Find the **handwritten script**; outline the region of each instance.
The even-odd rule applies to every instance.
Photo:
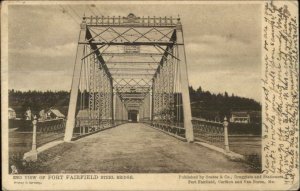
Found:
[[[293,184],[297,179],[299,168],[298,164],[299,162],[298,154],[299,148],[299,89],[298,42],[298,26],[296,13],[292,13],[286,5],[279,6],[269,2],[265,4],[264,11],[263,34],[264,69],[263,70],[263,97],[264,95],[263,112],[264,121],[263,126],[263,140],[264,144],[263,151],[263,168],[265,173],[282,174],[286,184]]]

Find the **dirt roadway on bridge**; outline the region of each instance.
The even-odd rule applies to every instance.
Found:
[[[143,124],[126,124],[91,135],[70,143],[63,143],[44,152],[39,157],[45,173],[180,173],[195,172],[199,173],[232,172],[255,172],[249,165],[239,162],[234,162],[227,159],[224,155],[195,144],[183,142]]]

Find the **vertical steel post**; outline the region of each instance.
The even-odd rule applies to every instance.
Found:
[[[154,120],[154,113],[155,115],[154,111],[155,113],[154,108],[155,102],[154,101],[156,100],[154,100],[156,88],[155,90],[155,80],[157,80],[153,78],[152,82],[152,86],[151,91],[152,91],[151,102],[151,125]]]
[[[125,113],[124,111],[125,116],[125,120],[128,120],[128,111],[126,107],[125,106],[124,104]]]
[[[115,99],[114,97],[115,103],[115,107],[114,105],[115,109],[114,111],[116,112],[114,112],[115,114],[114,113],[115,117],[115,120],[119,120],[119,109],[120,111],[119,106],[119,99],[117,95],[116,96],[116,92],[114,92],[114,95]]]
[[[112,125],[117,125],[115,124],[116,114],[116,93],[114,89],[112,79],[110,81],[112,82],[110,83],[111,85],[112,101],[111,100],[112,104],[111,104],[112,106]]]
[[[67,142],[71,141],[73,135],[73,131],[75,124],[75,117],[77,102],[78,95],[78,91],[81,73],[82,64],[81,60],[84,50],[84,45],[82,44],[78,44],[73,74],[73,76],[71,88],[70,99],[68,113],[67,119],[65,132],[64,141]],[[81,25],[81,28],[79,36],[79,42],[84,41],[86,37],[86,26],[85,19]]]
[[[153,102],[152,95],[152,90],[151,88],[150,92],[149,96],[150,94],[149,99],[149,118],[151,122],[152,119],[152,100]]]
[[[122,120],[128,120],[128,116],[126,119],[126,112],[125,114],[126,110],[124,100],[122,100]]]
[[[119,105],[118,109],[119,111],[119,118],[121,121],[125,120],[123,118],[123,104],[121,99],[120,96],[118,96],[119,100]]]
[[[194,140],[193,128],[191,118],[192,120],[191,113],[190,99],[189,90],[189,85],[188,78],[187,65],[185,52],[184,41],[182,26],[179,18],[177,23],[176,30],[176,35],[177,41],[176,39],[178,50],[178,56],[180,60],[179,62],[181,81],[182,104],[183,104],[184,124],[185,132],[185,136],[188,142],[193,142]]]
[[[115,125],[116,115],[116,97],[115,92],[112,92],[112,115],[113,125]]]

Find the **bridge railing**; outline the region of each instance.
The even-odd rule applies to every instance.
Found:
[[[36,161],[37,159],[38,150],[37,148],[51,142],[60,140],[61,141],[63,140],[65,129],[66,124],[66,120],[64,119],[54,119],[48,120],[38,121],[36,116],[35,115],[33,120],[31,128],[27,128],[27,131],[32,132],[32,136],[31,140],[26,139],[28,140],[26,141],[31,142],[32,146],[30,151],[25,153],[24,155],[24,159],[27,160],[31,160]]]
[[[185,136],[185,129],[181,126],[179,124],[173,123],[168,123],[164,121],[154,121],[152,122],[152,126],[153,126],[164,131],[168,132],[173,134],[184,138]]]
[[[30,160],[37,161],[37,148],[47,143],[58,140],[62,141],[64,136],[66,124],[66,119],[56,119],[41,121],[37,121],[36,116],[32,122],[31,126],[24,129],[33,136],[27,136],[26,142],[23,144],[28,148],[28,142],[31,146],[31,150],[26,150],[28,151],[24,156],[25,160]],[[128,122],[124,120],[100,119],[102,120],[94,119],[94,120],[87,118],[76,118],[76,125],[74,131],[74,136],[83,135],[95,132],[99,130],[110,128]],[[18,139],[24,139],[23,136]]]
[[[183,123],[176,123],[172,121],[166,122],[168,121],[162,120],[152,120],[151,122],[150,118],[145,118],[141,120],[140,121],[149,125],[156,128],[174,135],[177,136],[184,138],[185,138],[185,129],[183,127]]]
[[[224,149],[228,153],[234,154],[233,153],[237,154],[245,159],[245,161],[257,169],[261,169],[261,136],[256,134],[262,131],[259,128],[259,124],[240,124],[230,123],[229,127],[229,124],[225,118],[223,123],[212,121],[207,121],[202,119],[196,118],[192,119],[195,141],[204,142],[217,147]]]
[[[195,140],[196,141],[204,142],[221,148],[225,149],[229,152],[228,141],[228,135],[227,131],[224,126],[224,123],[212,121],[208,121],[203,119],[193,117],[192,120],[193,127]]]
[[[224,120],[224,123],[212,121],[208,121],[203,119],[193,117],[192,120],[195,141],[204,142],[218,147],[224,149],[228,152],[229,152],[228,129],[228,122]],[[157,120],[151,120],[147,118],[143,118],[145,119],[141,119],[141,122],[148,124],[156,128],[180,137],[185,138],[185,130],[184,125],[181,121],[177,123],[173,121]]]
[[[65,128],[66,124],[66,120],[64,119],[51,119],[53,120],[38,121],[37,124],[37,146],[39,146],[43,145],[52,141],[58,140],[62,140],[64,136]]]
[[[74,133],[73,133],[75,137],[81,135],[89,134],[95,132],[113,127],[118,125],[123,124],[127,122],[126,120],[114,120],[110,118],[106,119],[99,119],[81,118],[76,118],[75,128],[74,129]]]

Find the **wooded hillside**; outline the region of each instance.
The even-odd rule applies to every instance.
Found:
[[[227,115],[232,111],[261,111],[261,104],[255,100],[234,95],[230,95],[226,92],[217,94],[214,94],[208,91],[205,91],[200,87],[196,90],[190,87],[190,94],[192,110],[192,115],[195,117],[216,116],[217,114],[222,116]],[[16,112],[18,117],[22,117],[28,107],[30,107],[33,113],[38,113],[42,109],[47,109],[51,107],[58,108],[62,113],[66,115],[67,113],[69,101],[69,92],[65,91],[25,91],[27,92],[13,90],[9,90],[9,107],[12,107]]]
[[[235,95],[230,95],[226,92],[222,93],[214,94],[209,91],[205,91],[200,87],[196,90],[189,86],[192,110],[192,114],[195,118],[200,116],[206,118],[211,118],[217,115],[221,117],[225,116],[229,116],[231,111],[261,111],[261,104],[253,99],[242,97]]]

